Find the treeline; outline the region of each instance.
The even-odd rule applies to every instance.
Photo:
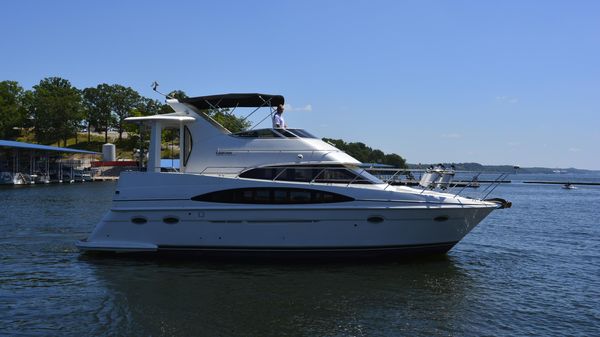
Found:
[[[373,149],[360,142],[353,142],[347,143],[340,139],[335,139],[323,138],[323,140],[332,144],[337,148],[347,153],[358,160],[364,163],[373,163],[391,165],[400,168],[406,168],[407,166],[405,159],[395,153],[387,154],[378,149]]]
[[[100,84],[94,87],[80,89],[73,86],[69,80],[58,77],[49,77],[43,79],[30,90],[25,90],[17,81],[0,81],[0,139],[16,139],[20,134],[20,129],[33,130],[37,143],[50,144],[62,141],[65,147],[68,139],[76,136],[79,131],[87,130],[89,143],[92,130],[104,133],[106,143],[108,141],[108,130],[118,131],[120,141],[125,131],[136,133],[136,128],[123,123],[126,117],[141,116],[174,112],[169,106],[155,99],[144,97],[132,88],[118,84]],[[227,110],[209,110],[205,112],[233,132],[240,131],[249,126],[247,122],[227,113]],[[185,92],[177,90],[168,95],[177,98],[186,98]]]
[[[100,84],[94,87],[80,89],[72,85],[69,80],[58,77],[49,77],[43,79],[30,90],[25,90],[17,81],[0,81],[0,139],[17,139],[23,130],[31,131],[39,144],[52,144],[62,141],[65,147],[69,138],[77,137],[78,132],[87,131],[87,142],[91,142],[91,131],[104,133],[104,142],[108,142],[108,131],[113,130],[119,133],[119,143],[125,131],[136,136],[138,131],[136,126],[124,122],[127,117],[152,115],[174,112],[171,108],[158,100],[145,97],[130,87],[117,84]],[[347,143],[342,140],[323,138],[362,162],[386,164],[402,168],[406,167],[405,159],[396,154],[386,154],[380,150],[371,148],[362,143]],[[232,132],[242,131],[251,125],[248,121],[228,113],[228,109],[216,109],[203,111]],[[186,93],[176,89],[168,95],[178,99],[187,97]],[[165,140],[175,137],[175,133],[167,134]]]
[[[589,174],[599,171],[571,168],[560,168],[532,167],[519,167],[512,165],[485,165],[478,163],[441,163],[447,167],[453,164],[457,171],[487,172],[494,173],[501,172],[515,174],[513,173],[527,174],[554,174],[559,173],[566,174],[564,173],[573,174]],[[435,164],[409,164],[409,169],[424,169]]]

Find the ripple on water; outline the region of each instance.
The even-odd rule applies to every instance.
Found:
[[[596,300],[600,297],[600,232],[598,208],[589,205],[600,205],[600,189],[568,194],[543,186],[513,184],[499,187],[496,194],[513,201],[513,208],[495,212],[443,258],[404,261],[395,263],[326,264],[262,264],[110,258],[98,259],[78,254],[73,242],[87,235],[108,207],[115,184],[88,184],[19,189],[1,189],[0,196],[3,207],[12,211],[3,212],[0,219],[0,323],[5,335],[141,335],[166,336],[279,335],[303,336],[486,335],[503,336],[524,335],[600,335],[600,310]]]

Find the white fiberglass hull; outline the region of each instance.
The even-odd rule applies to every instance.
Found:
[[[254,205],[216,204],[157,199],[142,201],[132,198],[115,202],[115,206],[105,216],[88,239],[78,242],[77,247],[85,251],[136,252],[192,251],[210,255],[224,255],[233,254],[246,255],[255,253],[271,255],[375,255],[420,252],[445,252],[454,246],[497,206],[483,202],[468,205],[452,204],[427,204],[355,201],[344,203],[312,205]]]
[[[148,222],[141,224],[130,223],[132,217],[140,216],[141,212],[129,211],[112,211],[107,214],[89,239],[78,244],[81,250],[125,252],[184,250],[210,253],[243,251],[250,252],[293,252],[297,253],[334,252],[378,252],[409,250],[445,252],[458,242],[486,216],[493,208],[445,209],[315,209],[297,209],[275,210],[267,208],[254,210],[242,209],[212,210],[148,211],[143,213]],[[165,223],[164,218],[178,218],[178,222],[174,224]]]

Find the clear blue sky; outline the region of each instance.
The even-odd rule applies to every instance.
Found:
[[[27,89],[46,76],[61,76],[81,89],[101,83],[117,83],[130,86],[148,97],[160,98],[150,90],[151,81],[160,81],[162,90],[182,89],[191,96],[233,92],[258,92],[283,94],[291,107],[285,114],[289,125],[308,129],[319,136],[362,142],[386,152],[396,152],[412,163],[458,162],[600,169],[600,1],[305,1],[95,1],[4,1],[0,12],[1,44],[0,80],[16,80]]]

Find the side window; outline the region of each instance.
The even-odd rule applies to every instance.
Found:
[[[289,198],[289,191],[285,189],[277,189],[273,190],[273,203],[278,204],[285,204]]]
[[[253,201],[257,203],[269,203],[270,201],[270,191],[267,189],[259,189],[255,191],[254,199]]]
[[[344,183],[369,184],[372,182],[358,174],[345,168],[336,168],[304,167],[301,166],[297,167],[269,167],[257,168],[249,170],[240,174],[240,178],[245,178],[267,180],[309,182],[314,181],[318,183]]]
[[[241,178],[246,178],[266,180],[273,180],[278,174],[283,169],[271,168],[257,168],[245,172],[240,175]]]
[[[315,180],[316,182],[345,183],[352,181],[353,178],[355,178],[355,174],[351,172],[344,169],[327,169],[320,174]]]
[[[290,194],[289,203],[311,203],[311,192],[308,190],[296,190],[294,191],[290,191]]]
[[[281,138],[281,136],[276,133],[271,129],[257,129],[259,130],[254,130],[239,132],[231,135],[236,137],[251,138]]]
[[[192,151],[193,145],[193,141],[191,136],[191,132],[186,125],[184,128],[184,143],[183,145],[184,161],[183,165],[186,167]]]
[[[224,203],[255,204],[300,204],[323,203],[331,203],[352,201],[355,199],[343,195],[331,192],[308,189],[294,188],[243,188],[241,189],[236,189],[217,191],[193,197],[190,199],[197,201]]]

